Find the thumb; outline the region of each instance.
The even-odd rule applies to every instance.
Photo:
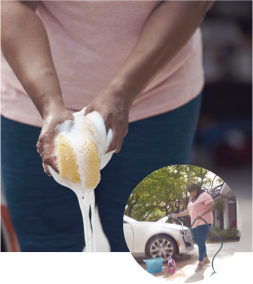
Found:
[[[90,113],[94,111],[94,108],[92,106],[88,105],[85,110],[84,116],[85,114],[85,116]]]
[[[49,176],[51,176],[51,174],[47,165],[43,163],[42,162],[43,169],[44,167],[44,172]]]

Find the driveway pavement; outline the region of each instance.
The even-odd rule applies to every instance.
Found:
[[[195,249],[187,254],[180,255],[175,257],[176,265],[177,269],[175,274],[171,275],[168,274],[167,264],[165,262],[163,265],[163,271],[159,273],[153,274],[155,277],[169,281],[172,281],[176,283],[190,283],[202,280],[209,277],[212,273],[212,269],[211,265],[205,266],[203,270],[196,272],[194,271],[197,266],[198,262],[198,248],[195,244]],[[222,249],[219,253],[215,258],[214,263],[214,267],[217,273],[227,264],[235,252],[239,242],[232,242],[230,243],[224,243]],[[220,247],[220,243],[208,243],[207,246],[207,253],[210,260],[212,260],[212,258]],[[143,261],[143,259],[136,259],[140,266],[146,270],[146,265]]]

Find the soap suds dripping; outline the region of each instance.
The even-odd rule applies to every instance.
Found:
[[[106,137],[106,132],[102,117],[96,111],[85,117],[82,113],[73,117],[76,119],[73,121],[66,121],[56,127],[55,150],[55,155],[59,163],[58,167],[61,172],[61,176],[50,168],[50,171],[55,180],[59,183],[70,188],[76,193],[79,203],[83,219],[86,248],[87,253],[96,251],[96,241],[95,230],[96,226],[95,217],[95,196],[94,191],[100,180],[100,171],[108,162],[112,156],[113,152],[105,154],[109,146],[112,139],[112,132],[110,129]],[[71,168],[65,167],[73,157],[77,165],[70,163]],[[90,224],[89,212],[91,208],[91,222]],[[73,179],[68,176],[69,172]],[[66,174],[64,171],[66,168]]]

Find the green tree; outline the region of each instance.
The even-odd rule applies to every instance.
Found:
[[[189,202],[189,196],[187,189],[190,184],[195,183],[205,188],[205,187],[209,189],[221,181],[217,176],[212,178],[208,177],[209,171],[200,167],[189,165],[172,165],[174,166],[165,167],[155,171],[141,181],[136,187],[130,196],[126,205],[125,211],[125,215],[133,218],[139,221],[155,221],[169,214],[181,212],[186,209]],[[185,223],[189,222],[189,218],[183,218]]]

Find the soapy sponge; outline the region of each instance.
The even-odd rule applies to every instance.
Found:
[[[86,153],[85,165],[83,170],[84,170],[85,183],[85,187],[89,189],[93,189],[96,187],[100,180],[100,164],[98,152],[96,146],[92,140],[90,138],[86,137],[84,140],[84,145],[83,149]]]
[[[67,139],[67,138],[62,135],[59,135],[57,139],[57,154],[58,164],[60,172],[60,176],[74,183],[79,183],[80,181],[80,177],[78,172],[78,168],[79,168],[76,162],[76,156],[72,147]]]
[[[70,142],[64,135],[59,134],[56,143],[58,164],[61,177],[70,181],[74,183],[80,183],[82,182],[85,189],[94,189],[100,181],[100,163],[98,151],[96,146],[92,140],[88,137],[83,137],[83,140],[79,149],[79,155],[78,159],[75,151]]]

